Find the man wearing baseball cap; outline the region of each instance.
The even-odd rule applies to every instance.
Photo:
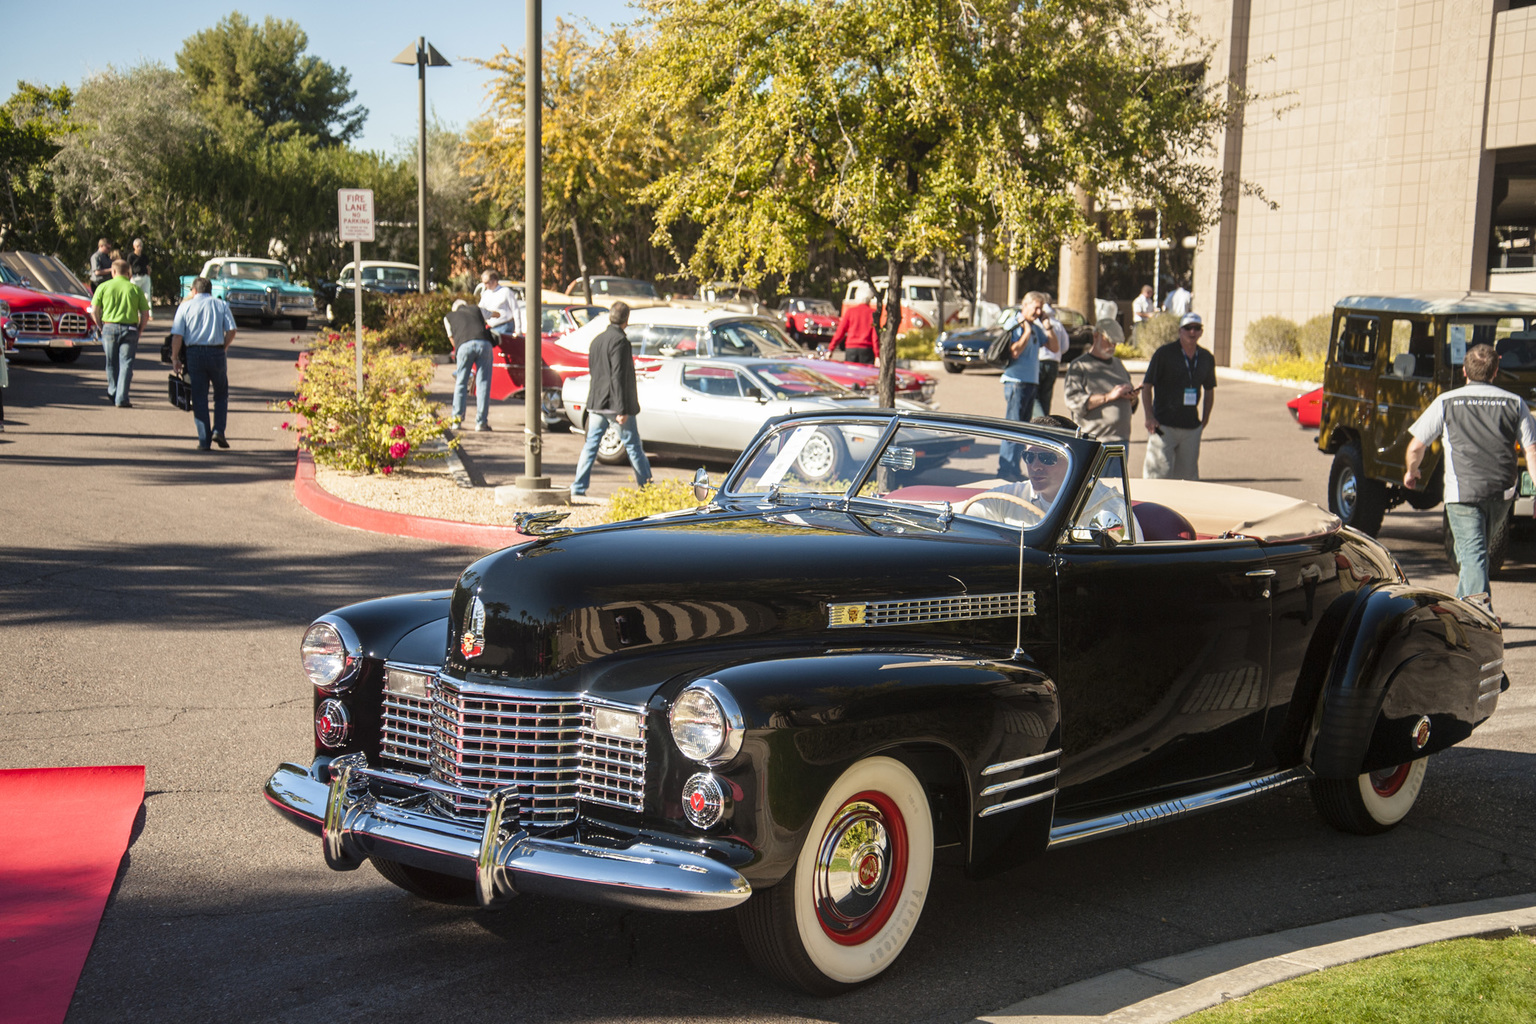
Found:
[[[1142,477],[1149,479],[1199,479],[1198,461],[1201,437],[1212,411],[1216,381],[1214,355],[1198,345],[1204,328],[1199,313],[1189,312],[1181,318],[1178,339],[1157,348],[1149,361],[1140,389],[1152,392],[1146,406],[1145,424],[1149,435]]]

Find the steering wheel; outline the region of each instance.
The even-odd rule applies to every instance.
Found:
[[[1045,512],[1035,505],[1021,496],[1005,491],[986,491],[965,500],[955,507],[955,514],[967,514],[972,505],[984,500],[997,499],[1011,502],[1033,513],[1040,519],[1045,519]]]

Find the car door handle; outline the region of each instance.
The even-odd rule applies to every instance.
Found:
[[[1270,579],[1276,575],[1275,569],[1266,568],[1249,571],[1244,575],[1250,578],[1259,579],[1263,580],[1263,588],[1261,593],[1261,597],[1267,599],[1271,596],[1271,586]]]

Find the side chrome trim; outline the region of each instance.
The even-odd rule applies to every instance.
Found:
[[[1114,814],[1053,826],[1048,847],[1065,846],[1186,816],[1251,797],[1311,777],[1312,772],[1303,766],[1202,792]]]
[[[986,817],[998,813],[1038,802],[1055,796],[1060,791],[1054,788],[1048,791],[987,807],[978,813],[978,817]]]
[[[1035,755],[1007,762],[996,763],[988,766],[982,770],[981,775],[987,776],[1012,770],[1041,762],[1061,754],[1061,750],[1057,749]]]
[[[1006,782],[997,783],[982,790],[980,796],[989,796],[1009,791],[1039,782],[1046,781],[1059,775],[1060,769],[1054,769],[1050,771]]]

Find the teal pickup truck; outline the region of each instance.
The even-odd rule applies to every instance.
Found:
[[[235,318],[258,319],[262,326],[270,326],[276,319],[287,319],[295,330],[304,330],[315,307],[315,296],[310,288],[291,281],[288,265],[273,259],[242,257],[216,257],[206,262],[200,274],[211,281],[213,295],[227,301]],[[183,296],[191,292],[194,276],[181,276],[180,281]]]

